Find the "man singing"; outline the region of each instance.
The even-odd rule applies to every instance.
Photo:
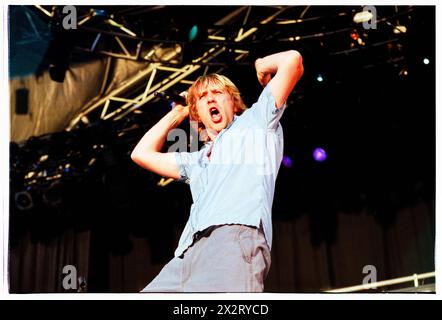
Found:
[[[263,292],[265,278],[269,270],[271,259],[270,251],[272,239],[272,216],[271,212],[277,174],[283,157],[283,132],[279,121],[285,108],[285,101],[304,72],[300,53],[292,50],[270,55],[256,60],[255,65],[258,80],[264,88],[257,102],[250,108],[246,107],[236,86],[225,76],[214,74],[199,77],[184,95],[188,106],[177,105],[144,135],[133,151],[131,157],[138,165],[162,176],[184,181],[190,185],[193,201],[189,218],[183,231],[174,257],[142,292]],[[174,129],[188,116],[193,120],[198,121],[199,127],[206,135],[206,144],[197,152],[160,152],[170,130]]]

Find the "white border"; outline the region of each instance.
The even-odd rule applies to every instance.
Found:
[[[0,84],[0,96],[2,100],[0,104],[1,109],[0,114],[0,208],[2,214],[0,217],[1,232],[2,236],[1,243],[0,252],[2,259],[0,269],[1,278],[0,289],[0,294],[4,295],[8,293],[8,258],[9,214],[9,155],[10,125],[9,109],[8,70],[8,49],[7,7],[3,5],[0,9],[0,19],[1,49],[0,72],[1,77]]]
[[[0,221],[2,228],[2,240],[0,250],[3,258],[0,268],[1,279],[0,288],[0,298],[6,300],[134,300],[196,300],[200,299],[211,300],[321,300],[441,300],[441,294],[388,294],[384,293],[374,294],[361,294],[357,293],[345,294],[325,294],[321,293],[311,294],[282,293],[242,294],[25,294],[8,294],[7,259],[9,215],[9,147],[10,127],[8,77],[8,63],[7,50],[8,46],[7,19],[7,5],[43,4],[90,5],[90,1],[25,1],[16,0],[8,1],[0,7],[0,12],[2,49],[0,70],[1,74],[1,86],[0,131],[0,205],[1,211]],[[357,5],[410,5],[410,1],[384,1],[358,2],[346,0],[340,0],[338,4],[321,1],[311,1],[298,3],[288,0],[273,2],[258,0],[231,0],[228,5]],[[147,5],[208,5],[207,0],[179,1],[155,1],[142,4]],[[99,5],[140,5],[139,1],[130,0],[122,1],[96,0],[92,3]],[[437,279],[439,275],[438,260],[440,253],[441,235],[436,231],[436,249],[435,254]],[[436,86],[436,142],[440,136],[441,129],[437,126],[440,115],[437,111],[439,104],[438,94],[440,86]],[[438,5],[436,9],[436,36],[442,35],[439,22],[442,17],[442,6]],[[436,40],[436,84],[439,84],[439,76],[442,70],[437,60],[439,51],[439,42]],[[436,5],[436,1],[412,1],[416,5]],[[440,162],[440,146],[436,143],[436,164]],[[441,230],[439,219],[437,219],[438,208],[436,204],[436,230]],[[225,5],[225,1],[212,1],[209,5]],[[435,200],[441,199],[441,193],[440,188],[436,188],[436,195]],[[436,165],[436,181],[440,181],[440,172]],[[436,280],[436,293],[440,290]]]

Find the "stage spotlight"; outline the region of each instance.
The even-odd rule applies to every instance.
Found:
[[[318,162],[322,162],[326,160],[327,158],[327,154],[324,149],[317,147],[313,152],[313,158]]]
[[[356,30],[354,30],[350,33],[350,37],[352,40],[350,47],[353,48],[359,46],[364,46],[365,44],[365,43],[359,34]],[[362,36],[366,38],[367,36],[366,34],[362,34],[364,35]]]
[[[99,9],[92,9],[92,15],[95,16],[104,18],[108,18],[109,16],[105,10]]]
[[[184,34],[180,37],[185,38],[187,35],[187,37],[185,41],[189,43],[200,43],[206,41],[208,37],[208,29],[206,25],[202,24],[184,24],[186,25],[182,26],[182,30],[188,34]]]
[[[407,32],[407,28],[406,27],[401,25],[396,25],[398,26],[394,26],[393,33],[396,34],[403,34]]]
[[[31,209],[34,206],[31,194],[29,192],[25,191],[21,191],[16,193],[15,193],[14,197],[15,203],[18,209],[23,211]]]
[[[64,165],[63,170],[64,173],[70,173],[72,170],[71,164],[69,163],[68,163]]]
[[[62,203],[62,196],[64,192],[63,186],[60,180],[55,180],[50,186],[43,194],[43,202],[50,206],[56,206]]]
[[[429,60],[428,58],[424,58],[423,61],[424,64],[427,65],[428,65],[430,61]]]
[[[356,31],[352,31],[354,32],[351,32],[350,36],[354,41],[355,39],[355,41],[359,39],[359,35]]]
[[[181,49],[182,53],[182,59],[181,63],[185,64],[190,62],[201,54],[204,50],[204,42],[208,39],[208,34],[207,27],[203,25],[190,25],[186,24],[179,29],[181,29],[179,38],[184,42]]]
[[[283,156],[282,162],[285,167],[288,168],[292,167],[292,160],[290,156],[284,155],[286,156]]]
[[[371,21],[369,20],[373,19],[373,15],[372,12],[364,10],[365,11],[363,11],[356,13],[354,17],[353,16],[353,21],[356,23],[361,23]]]
[[[196,39],[198,35],[198,27],[197,25],[193,25],[190,29],[188,36],[188,39],[190,42]]]
[[[399,72],[399,76],[405,77],[408,76],[408,72],[407,69],[403,69]]]
[[[40,157],[38,161],[39,165],[40,164],[46,161],[49,157],[49,155],[47,154],[45,154],[41,156]]]

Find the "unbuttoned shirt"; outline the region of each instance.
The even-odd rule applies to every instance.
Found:
[[[256,103],[239,116],[235,115],[232,122],[216,136],[215,140],[207,143],[197,152],[174,152],[182,181],[189,183],[193,200],[189,217],[179,241],[175,256],[179,258],[193,242],[194,234],[211,226],[229,224],[242,224],[259,228],[261,223],[267,243],[270,249],[272,242],[272,205],[274,194],[276,177],[283,157],[283,131],[279,122],[286,105],[278,109],[275,104],[275,98],[267,85]]]

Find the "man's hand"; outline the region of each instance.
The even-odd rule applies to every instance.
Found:
[[[179,169],[177,165],[175,157],[173,153],[162,153],[161,150],[166,140],[169,131],[177,127],[189,114],[189,107],[174,103],[171,110],[143,136],[134,149],[131,154],[132,160],[140,166],[164,177],[179,179],[180,177]],[[186,97],[187,92],[183,92],[179,95]]]
[[[172,109],[178,112],[183,115],[184,118],[183,119],[187,117],[189,114],[189,108],[187,105],[183,105],[178,103],[173,102],[172,105]],[[184,91],[179,94],[179,95],[183,97],[187,100],[188,91]]]
[[[262,60],[263,59],[259,58],[255,61],[255,68],[257,73],[257,77],[260,84],[264,87],[266,86],[271,79],[272,78],[272,74],[268,72],[265,71],[262,67]]]

